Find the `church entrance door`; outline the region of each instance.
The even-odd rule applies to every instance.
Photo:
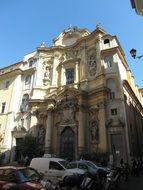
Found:
[[[60,143],[60,157],[67,159],[74,159],[75,157],[75,135],[73,131],[70,127],[65,127],[65,128],[61,134]]]

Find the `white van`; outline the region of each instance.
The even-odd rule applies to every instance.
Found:
[[[72,165],[67,161],[63,159],[59,158],[47,158],[41,157],[43,158],[34,158],[31,160],[30,167],[34,168],[35,169],[40,173],[44,174],[44,178],[48,179],[53,180],[63,181],[64,180],[66,176],[71,175],[82,175],[86,172],[84,170],[77,168],[72,168]]]

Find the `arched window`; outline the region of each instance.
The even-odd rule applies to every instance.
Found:
[[[107,86],[110,90],[108,96],[109,99],[115,99],[116,93],[116,85],[114,80],[112,79],[108,79],[107,82]]]
[[[110,40],[109,39],[105,39],[104,42],[105,47],[110,47]]]
[[[110,43],[109,39],[105,39],[104,42],[104,44],[109,44]]]

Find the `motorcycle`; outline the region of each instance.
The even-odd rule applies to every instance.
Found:
[[[73,175],[69,175],[65,177],[66,178],[62,180],[64,181],[60,183],[60,188],[62,189],[71,190],[75,189],[79,189],[84,177],[84,175],[81,175],[75,174]]]
[[[128,181],[128,179],[130,172],[130,168],[128,163],[125,163],[122,167],[121,176],[124,181]]]
[[[107,174],[106,182],[104,186],[104,188],[105,190],[109,190],[111,186],[113,186],[118,187],[121,175],[121,173],[122,169],[119,167],[118,167],[111,169],[111,170],[109,174]]]
[[[102,181],[99,176],[98,172],[94,173],[96,172],[87,172],[86,171],[85,176],[82,182],[80,187],[81,189],[82,190],[101,190],[102,188]]]
[[[41,184],[48,190],[60,190],[60,188],[59,183],[49,180],[41,180]]]

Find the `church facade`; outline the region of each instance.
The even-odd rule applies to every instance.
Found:
[[[11,108],[7,108],[7,113],[3,110],[0,116],[1,128],[3,135],[1,142],[1,147],[3,151],[15,147],[19,139],[23,138],[25,134],[29,131],[38,138],[44,153],[49,154],[53,154],[65,158],[78,159],[81,155],[94,153],[98,151],[107,152],[110,156],[115,153],[118,161],[122,158],[128,161],[133,156],[143,156],[143,151],[141,148],[143,144],[142,136],[143,134],[142,89],[138,89],[134,82],[134,79],[125,58],[125,56],[117,37],[109,34],[100,27],[98,25],[95,30],[91,33],[86,29],[80,29],[76,27],[71,27],[61,33],[58,37],[53,40],[53,46],[48,48],[43,42],[36,51],[25,56],[23,60],[19,63],[6,68],[1,69],[1,82],[5,81],[8,77],[12,77],[13,72],[18,73],[14,76],[12,89],[15,88],[17,92],[17,98],[11,93],[13,100],[11,104]],[[10,154],[10,159],[14,159],[14,152]],[[2,119],[3,113],[9,122]],[[11,98],[7,97],[5,101],[11,102]],[[7,72],[12,67],[17,68]],[[4,132],[7,130],[7,138]]]

